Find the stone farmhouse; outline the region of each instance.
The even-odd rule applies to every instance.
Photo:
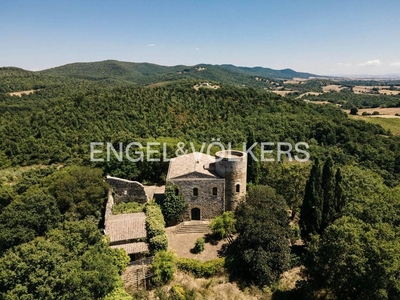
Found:
[[[119,178],[107,176],[106,180],[109,184],[111,188],[109,193],[105,211],[104,226],[104,233],[109,236],[111,248],[120,248],[125,250],[132,260],[139,259],[149,252],[148,245],[146,240],[147,234],[145,225],[146,217],[145,213],[141,212],[137,213],[130,213],[113,215],[112,210],[113,205],[123,202],[133,202],[144,203],[154,198],[159,194],[165,192],[162,190],[155,190],[155,187],[149,187],[147,188],[140,183],[135,181],[131,181]]]
[[[177,186],[177,193],[181,193],[188,204],[188,209],[184,217],[184,221],[199,220],[208,220],[221,214],[225,211],[233,210],[244,197],[246,193],[247,159],[247,153],[230,150],[217,152],[214,157],[197,152],[171,159],[167,176],[167,183],[171,183]],[[122,202],[132,202],[144,203],[152,199],[164,197],[164,187],[144,186],[138,182],[107,176],[106,180],[111,187],[105,211],[104,226],[104,233],[109,236],[111,248],[124,248],[133,261],[140,258],[149,252],[146,236],[146,216],[144,212],[113,215],[112,210],[113,205]]]
[[[240,151],[228,150],[218,152],[213,156],[197,152],[173,158],[170,162],[167,178],[167,183],[172,183],[178,187],[177,192],[183,195],[188,204],[188,210],[184,217],[185,220],[208,220],[223,213],[225,211],[234,210],[246,193],[247,159],[247,154]]]

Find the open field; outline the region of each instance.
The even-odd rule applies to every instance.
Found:
[[[400,135],[400,117],[388,118],[380,118],[369,116],[362,116],[356,115],[358,116],[349,115],[352,119],[359,120],[363,120],[371,123],[380,125],[386,130],[390,130],[393,135]]]
[[[359,109],[357,114],[361,116],[363,112],[368,112],[366,113],[372,114],[376,111],[379,112],[379,115],[375,115],[370,117],[389,118],[399,118],[400,120],[400,117],[394,115],[396,114],[400,114],[400,107],[396,107],[392,108],[377,108]],[[346,109],[346,113],[350,113],[350,111]]]
[[[202,84],[197,84],[193,87],[195,90],[199,90],[199,88],[202,88],[217,89],[221,87],[217,85],[213,85],[210,83],[204,83]]]
[[[324,93],[332,91],[339,92],[346,87],[339,85],[333,84],[331,85],[323,86],[322,88]]]
[[[373,89],[375,89],[375,94],[376,92],[376,91],[380,94],[392,95],[396,95],[400,94],[400,91],[398,90],[390,90],[390,86],[354,86],[353,88],[353,92],[356,94],[368,94],[373,92]]]
[[[291,80],[286,80],[285,79],[284,84],[300,84],[305,82],[309,80],[308,79],[300,78],[294,78]]]
[[[316,92],[308,92],[304,93],[300,95],[297,97],[295,98],[297,99],[301,98],[305,96],[310,96],[308,95],[317,96],[321,94],[322,93]]]
[[[331,104],[327,101],[312,101],[306,99],[304,100],[306,103],[319,104],[319,105],[326,104]]]
[[[28,91],[25,91],[13,92],[7,94],[11,96],[16,96],[21,97],[23,94],[28,95],[33,93],[38,90],[26,90]]]
[[[284,96],[288,95],[289,94],[297,92],[298,91],[289,91],[285,90],[287,91],[277,90],[273,90],[272,92],[279,95]]]
[[[400,94],[400,91],[392,90],[384,89],[383,89],[379,90],[380,95],[381,94],[390,95],[396,95]]]

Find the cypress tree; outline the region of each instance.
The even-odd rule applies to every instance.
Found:
[[[324,164],[322,174],[321,187],[323,194],[323,206],[321,226],[319,234],[321,234],[329,224],[333,221],[335,213],[335,178],[333,170],[333,164],[332,160],[329,156]]]
[[[322,218],[323,202],[323,198],[321,196],[321,185],[320,183],[321,173],[318,159],[317,158],[311,170],[309,178],[306,184],[305,191],[304,199],[301,208],[300,227],[303,240],[309,240],[311,234],[316,234],[320,233],[321,224]]]
[[[260,161],[255,161],[251,155],[249,155],[247,159],[248,159],[248,176],[247,181],[257,185],[260,183],[261,175]],[[251,128],[248,135],[247,142],[247,147],[251,147],[256,141],[254,132],[252,128]],[[260,152],[258,147],[256,146],[257,147],[253,148],[253,152],[256,158],[260,160]]]
[[[339,217],[343,208],[345,204],[345,198],[343,192],[342,184],[342,180],[341,169],[339,168],[338,167],[335,176],[335,185],[334,210],[335,216],[334,214],[335,219]]]

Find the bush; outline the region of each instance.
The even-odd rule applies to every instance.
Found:
[[[130,257],[129,256],[124,249],[112,249],[111,255],[112,254],[114,260],[114,264],[118,269],[120,274],[124,271],[125,271],[127,266],[130,261]]]
[[[147,235],[151,238],[156,236],[161,235],[165,233],[165,230],[163,225],[157,219],[153,218],[147,216],[146,221],[146,225]]]
[[[134,299],[127,293],[123,287],[120,287],[114,290],[103,299],[105,300],[130,300]]]
[[[145,207],[145,212],[147,217],[153,219],[161,224],[163,225],[161,226],[165,226],[165,222],[160,208],[158,205],[153,202],[149,202]]]
[[[179,284],[174,284],[171,289],[171,297],[174,299],[180,300],[184,300],[186,299],[185,292],[184,288]]]
[[[353,115],[357,115],[358,111],[359,110],[355,107],[352,107],[350,110],[350,114]]]
[[[215,217],[211,222],[209,226],[212,231],[214,235],[220,238],[224,238],[236,232],[235,225],[236,222],[233,211],[228,211],[226,212],[225,212],[220,216]]]
[[[113,214],[136,213],[141,212],[142,212],[144,208],[144,206],[146,205],[135,202],[122,202],[115,205],[113,205],[112,210]]]
[[[163,234],[152,237],[149,241],[149,245],[150,249],[153,253],[155,252],[162,251],[166,251],[168,248],[168,241],[167,237],[165,233],[163,233]]]
[[[362,116],[367,116],[371,115],[371,114],[365,111],[362,113]]]
[[[193,253],[201,253],[203,250],[204,252],[205,242],[204,238],[201,237],[196,240],[194,248],[192,250]]]
[[[159,204],[165,219],[169,225],[173,225],[181,221],[184,213],[187,211],[188,205],[179,189],[177,185],[168,184],[165,189],[165,199],[163,199],[159,202],[156,202]]]
[[[400,114],[398,113],[396,113],[395,116],[400,116]]]
[[[199,278],[202,277],[208,278],[208,277],[220,275],[224,274],[225,270],[224,268],[225,260],[224,258],[215,259],[204,262],[199,261],[194,259],[182,258],[178,258],[177,263],[177,268],[182,271],[190,273]]]
[[[374,115],[379,115],[380,114],[379,111],[375,111],[371,114]]]
[[[169,251],[160,251],[155,254],[154,259],[150,267],[151,272],[155,274],[151,279],[151,281],[154,285],[159,286],[166,284],[173,279],[173,276],[176,269],[175,260],[175,256],[173,252]]]
[[[159,206],[153,202],[149,202],[145,207],[146,217],[146,224],[147,238],[149,245],[150,251],[153,253],[160,251],[167,250],[168,246],[168,241],[167,237],[165,233],[165,222]]]

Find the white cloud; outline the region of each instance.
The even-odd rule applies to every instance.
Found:
[[[350,66],[353,64],[349,63],[337,63],[337,65],[342,66]]]
[[[155,44],[148,44],[147,47],[155,47]]]
[[[393,62],[395,63],[391,63],[390,66],[393,66],[400,67],[400,62]]]
[[[374,59],[376,60],[370,60],[366,62],[359,64],[359,66],[374,66],[381,65],[381,63],[379,59]]]

